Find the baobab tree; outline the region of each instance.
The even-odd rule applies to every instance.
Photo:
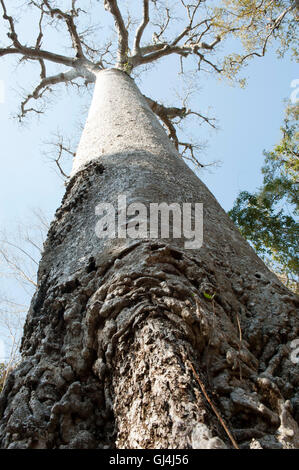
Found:
[[[81,84],[95,83],[92,104],[76,154],[66,192],[49,230],[38,272],[38,285],[27,316],[22,343],[22,363],[8,377],[1,398],[0,443],[6,448],[299,448],[299,427],[298,365],[291,354],[294,343],[299,336],[296,308],[298,300],[267,268],[243,238],[210,192],[182,159],[179,150],[189,149],[191,157],[198,159],[191,144],[180,142],[175,125],[193,112],[209,123],[209,118],[184,107],[169,107],[143,95],[133,80],[135,70],[175,55],[183,73],[185,63],[194,65],[200,75],[203,68],[232,80],[248,60],[264,56],[271,39],[280,40],[280,51],[290,46],[295,36],[297,1],[241,1],[237,0],[174,2],[169,7],[160,1],[135,1],[133,7],[142,6],[143,12],[137,26],[133,12],[125,19],[117,0],[105,0],[102,5],[114,20],[117,42],[94,44],[85,30],[80,28],[80,17],[84,17],[83,2],[71,0],[66,9],[49,0],[31,0],[26,4],[40,13],[36,40],[32,47],[22,42],[15,19],[4,0],[0,0],[10,43],[0,48],[0,56],[17,56],[40,64],[41,81],[21,104],[20,118],[41,110],[31,104],[45,98],[54,85],[61,83]],[[175,226],[169,236],[140,236],[140,226],[144,226],[141,207],[148,208],[152,204],[203,204],[204,241],[201,247],[186,248],[184,236],[174,237]],[[43,48],[44,27],[65,25],[74,52],[69,56]],[[116,213],[108,211],[125,197],[132,206],[129,219],[123,217],[123,207]],[[48,65],[52,62],[61,66],[59,74],[47,75]],[[95,16],[97,1],[84,7]],[[223,43],[238,48],[228,56]],[[106,203],[106,216],[98,207]],[[115,222],[119,228],[118,237],[113,232]],[[99,225],[107,236],[99,237]],[[125,237],[128,229],[137,236]]]

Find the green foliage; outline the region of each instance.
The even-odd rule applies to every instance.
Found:
[[[235,44],[238,50],[224,58],[222,74],[232,81],[242,68],[251,58],[264,56],[268,47],[274,40],[277,45],[277,52],[278,56],[282,57],[286,51],[293,52],[293,58],[298,59],[297,45],[298,43],[298,30],[297,26],[298,18],[298,7],[295,1],[249,0],[221,0],[213,10],[214,17],[213,22],[214,29],[222,40],[229,36],[235,39]]]
[[[216,295],[214,294],[211,295],[205,292],[203,292],[203,296],[207,299],[209,300],[213,300],[214,297]]]
[[[282,129],[282,139],[271,152],[264,152],[265,162],[262,171],[264,176],[262,187],[256,192],[252,194],[246,191],[241,192],[229,214],[240,230],[243,236],[251,242],[259,255],[280,275],[288,286],[296,290],[298,285],[299,263],[299,233],[298,214],[299,210],[298,193],[299,155],[298,146],[299,134],[297,129],[299,109],[299,105],[289,105],[286,110],[286,115]]]

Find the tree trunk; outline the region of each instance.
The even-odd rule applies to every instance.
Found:
[[[298,366],[290,358],[290,342],[299,337],[296,297],[285,288],[256,255],[209,191],[182,160],[131,78],[122,72],[112,69],[99,72],[89,115],[79,146],[71,178],[61,205],[50,228],[38,274],[38,286],[27,317],[22,344],[23,363],[8,377],[0,402],[0,440],[2,448],[213,448],[250,447],[254,448],[299,447],[299,419]],[[186,249],[183,238],[163,239],[98,238],[95,231],[97,219],[94,208],[103,201],[117,205],[117,195],[126,195],[128,203],[141,202],[148,207],[150,203],[204,203],[204,241],[201,249]]]

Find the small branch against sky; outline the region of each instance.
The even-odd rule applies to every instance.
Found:
[[[8,276],[14,276],[18,281],[27,286],[29,285],[34,287],[38,286],[35,280],[33,274],[34,270],[30,269],[33,263],[36,267],[38,265],[37,261],[31,256],[30,252],[19,246],[11,242],[4,236],[0,241],[0,259],[4,264],[6,268],[6,272]],[[28,268],[28,260],[30,266]]]
[[[24,221],[16,226],[14,230],[9,232],[0,231],[0,275],[8,293],[7,295],[0,291],[0,339],[3,341],[5,357],[1,358],[0,362],[5,360],[7,367],[7,372],[16,365],[20,358],[19,350],[25,317],[28,310],[29,301],[37,286],[36,278],[38,265],[47,231],[49,228],[49,223],[46,216],[40,209],[32,210],[33,216],[29,226]],[[12,286],[13,298],[9,293],[11,285]],[[20,292],[23,293],[21,302],[19,299]],[[19,292],[16,282],[21,287]]]
[[[118,35],[118,62],[121,67],[125,64],[127,60],[128,48],[128,31],[125,25],[123,18],[119,9],[118,4],[116,0],[104,0],[104,6],[106,10],[110,12],[113,16],[115,23],[116,28]]]
[[[59,132],[57,132],[53,137],[52,141],[43,143],[50,149],[46,153],[44,150],[44,154],[50,162],[53,162],[58,170],[59,175],[60,175],[66,184],[69,179],[69,176],[64,168],[65,164],[65,158],[68,157],[74,158],[76,154],[72,147],[73,147],[73,143]]]
[[[188,142],[181,142],[178,137],[175,125],[179,124],[182,120],[191,115],[195,116],[212,127],[214,129],[216,129],[215,119],[205,116],[200,113],[193,111],[184,107],[180,108],[163,106],[163,105],[150,98],[145,96],[148,103],[153,112],[157,115],[164,125],[168,132],[168,136],[173,142],[177,150],[182,149],[181,154],[185,159],[193,163],[198,168],[202,168],[206,166],[200,162],[196,152],[201,149],[201,145]]]
[[[30,112],[34,112],[38,114],[42,113],[41,109],[32,108],[25,107],[31,99],[38,100],[44,97],[44,94],[52,90],[51,86],[59,83],[63,83],[67,84],[68,83],[73,84],[75,79],[80,77],[80,74],[74,69],[67,72],[47,77],[44,77],[39,84],[33,91],[32,93],[27,95],[27,96],[21,103],[21,108],[20,113],[18,116],[20,121],[26,114]]]
[[[0,340],[2,348],[0,348],[1,352],[0,363],[6,362],[6,369],[0,387],[4,385],[5,381],[10,370],[14,368],[20,359],[19,347],[20,347],[24,319],[28,309],[28,306],[15,302],[0,293],[0,318],[1,340]]]
[[[8,233],[3,230],[0,233],[0,276],[8,278],[15,278],[25,289],[29,288],[31,290],[36,288],[37,284],[36,277],[36,273],[43,247],[43,243],[45,239],[49,226],[46,216],[38,209],[33,212],[33,218],[30,225],[23,222],[15,226],[14,230]]]
[[[149,22],[149,0],[143,0],[143,18],[138,28],[137,29],[134,40],[133,53],[135,54],[139,54],[140,52],[140,42],[144,31]]]
[[[72,7],[69,13],[64,12],[59,8],[53,8],[48,0],[43,0],[40,4],[33,0],[29,3],[41,9],[41,19],[44,14],[48,15],[52,18],[56,17],[57,18],[65,22],[70,36],[71,38],[73,47],[76,53],[77,58],[84,57],[81,40],[78,33],[77,28],[75,24],[74,18],[78,16],[80,10],[76,9],[76,0],[72,1]]]
[[[22,44],[19,40],[16,30],[15,26],[15,22],[12,16],[8,15],[5,0],[0,0],[0,4],[2,7],[3,15],[3,19],[8,23],[9,27],[9,31],[7,35],[11,42],[9,46],[5,48],[0,48],[0,57],[9,54],[19,54],[23,56],[34,60],[38,60],[42,59],[65,65],[69,66],[73,66],[73,59],[69,57],[47,51],[40,48],[39,40],[38,38],[35,46],[31,47],[26,46]],[[40,30],[38,36],[39,39],[42,33],[41,32],[41,24],[39,24]]]

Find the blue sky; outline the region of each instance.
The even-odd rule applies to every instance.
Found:
[[[269,150],[280,140],[280,127],[283,120],[285,104],[283,100],[289,98],[292,91],[291,82],[299,77],[298,66],[287,56],[283,59],[277,59],[275,52],[271,49],[265,58],[252,61],[244,72],[248,80],[246,88],[233,87],[209,75],[201,75],[196,82],[200,90],[193,96],[190,104],[192,108],[203,113],[207,112],[218,119],[219,130],[215,131],[193,119],[188,122],[187,131],[199,140],[208,140],[208,146],[201,158],[206,163],[219,159],[222,165],[201,171],[200,176],[226,211],[230,209],[240,190],[254,191],[262,180],[260,171],[263,161],[263,149]],[[80,135],[80,120],[85,117],[91,97],[88,93],[80,98],[73,89],[65,93],[65,86],[59,86],[44,115],[30,117],[22,126],[11,116],[18,112],[19,94],[22,87],[31,92],[30,83],[38,84],[38,69],[30,63],[16,68],[16,58],[3,57],[0,62],[0,78],[4,91],[4,101],[0,104],[1,162],[0,185],[0,228],[11,232],[15,230],[16,225],[23,222],[30,225],[32,218],[32,209],[39,208],[51,219],[62,198],[65,187],[55,168],[43,154],[45,147],[44,142],[53,140],[52,134],[58,130],[78,142]],[[137,82],[142,92],[168,104],[176,106],[175,93],[177,78],[177,70],[173,59],[160,62],[159,69],[146,72],[142,80]],[[29,296],[12,283],[1,278],[0,291],[16,294],[19,300],[27,301]],[[32,27],[30,22],[23,22],[22,33],[30,35]],[[5,36],[0,31],[0,41]]]

